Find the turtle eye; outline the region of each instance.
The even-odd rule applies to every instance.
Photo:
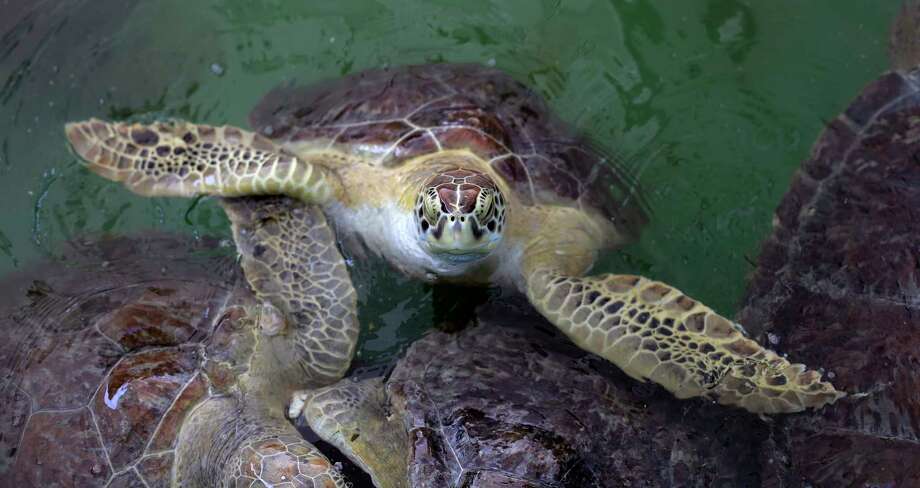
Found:
[[[495,208],[493,191],[486,189],[482,189],[477,198],[476,206],[474,211],[479,223],[484,224],[493,216]]]
[[[441,211],[441,206],[437,191],[433,188],[429,188],[426,193],[424,201],[424,216],[432,226],[438,222]]]

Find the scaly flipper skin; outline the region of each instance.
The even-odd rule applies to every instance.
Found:
[[[319,208],[288,197],[241,197],[221,200],[222,205],[230,219],[245,276],[258,297],[275,307],[290,328],[288,333],[293,335],[295,357],[289,360],[299,362],[314,386],[328,384],[341,378],[347,370],[353,355],[359,330],[356,314],[357,300],[345,263],[337,248],[333,232]],[[265,313],[274,313],[271,306]]]
[[[552,271],[557,267],[549,262],[533,263],[526,284],[528,297],[538,310],[582,348],[604,357],[638,380],[658,383],[679,398],[702,396],[713,397],[721,404],[738,406],[755,413],[791,413],[832,403],[844,395],[827,382],[822,382],[819,373],[799,364],[793,364],[745,336],[740,326],[726,319],[672,287],[637,276],[605,275],[584,277],[568,276]]]
[[[273,486],[295,486],[309,488],[345,488],[349,485],[334,465],[313,446],[304,440],[294,427],[282,417],[272,415],[263,409],[240,404],[232,397],[224,396],[209,399],[195,409],[182,430],[177,454],[176,486],[202,487]]]
[[[181,121],[146,125],[107,122],[92,118],[87,121],[66,124],[65,131],[69,142],[91,171],[107,179],[124,183],[131,191],[146,196],[177,196],[216,195],[228,197],[254,195],[284,194],[311,203],[325,203],[338,194],[340,182],[324,168],[285,153],[273,142],[262,136],[230,126],[216,127],[193,124]]]
[[[368,473],[378,488],[403,488],[407,487],[408,437],[402,419],[404,415],[389,412],[389,404],[381,377],[357,382],[347,379],[325,388],[296,394],[289,410],[289,417],[296,418],[303,415],[313,431],[326,441],[335,446]]]

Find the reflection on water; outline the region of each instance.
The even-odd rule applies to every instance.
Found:
[[[337,76],[374,66],[435,61],[475,61],[499,66],[538,89],[560,113],[625,159],[641,174],[653,212],[653,221],[640,243],[605,257],[599,267],[650,275],[671,283],[728,314],[733,313],[760,241],[769,229],[772,210],[825,119],[837,113],[860,87],[886,67],[884,36],[898,2],[803,3],[790,0],[752,3],[727,0],[675,2],[664,7],[645,1],[452,2],[346,1],[333,3],[229,0],[208,2],[77,1],[51,5],[16,0],[4,2],[0,30],[0,256],[0,273],[8,272],[43,255],[55,254],[64,241],[84,233],[125,233],[152,227],[200,235],[230,236],[226,219],[214,202],[140,198],[83,170],[66,148],[61,127],[66,120],[95,116],[142,119],[180,117],[202,122],[244,124],[246,113],[260,95],[286,78],[307,81]],[[357,261],[353,270],[360,295],[365,359],[390,355],[415,337],[434,314],[428,288],[407,281],[376,262]]]

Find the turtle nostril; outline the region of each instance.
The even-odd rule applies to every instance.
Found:
[[[465,222],[465,217],[460,217],[460,221],[463,222]]]

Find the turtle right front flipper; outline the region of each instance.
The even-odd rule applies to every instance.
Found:
[[[612,362],[629,375],[640,381],[650,380],[662,386],[679,398],[702,396],[713,398],[722,404],[738,406],[754,413],[791,413],[832,403],[845,395],[821,379],[821,374],[800,364],[795,364],[745,336],[741,327],[671,286],[638,276],[620,275],[575,276],[557,272],[553,261],[545,259],[530,265],[526,293],[537,310],[558,327],[579,346]]]
[[[216,127],[180,122],[143,124],[111,123],[96,119],[66,124],[65,132],[70,143],[92,172],[108,179],[124,183],[131,191],[146,196],[176,196],[189,197],[199,195],[233,196],[283,194],[311,203],[326,203],[340,192],[340,183],[326,168],[286,153],[274,143],[263,136],[230,126]]]

